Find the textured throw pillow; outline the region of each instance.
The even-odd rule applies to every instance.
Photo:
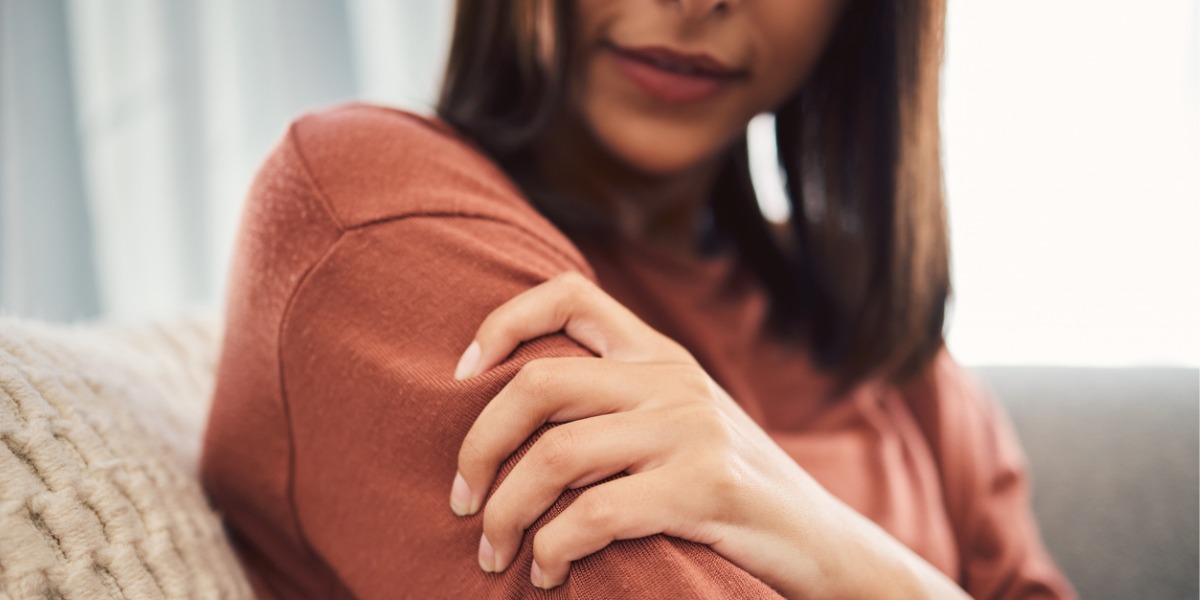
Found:
[[[201,316],[158,325],[134,327],[95,325],[70,328],[0,317],[0,598],[251,598],[252,593],[215,513],[209,507],[195,474],[218,348],[219,320]]]

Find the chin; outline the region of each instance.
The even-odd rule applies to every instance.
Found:
[[[709,163],[728,143],[724,136],[708,127],[667,117],[602,110],[590,111],[587,119],[590,131],[600,145],[620,161],[639,172],[653,176],[667,176],[682,173]]]

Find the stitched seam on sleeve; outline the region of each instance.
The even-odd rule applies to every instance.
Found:
[[[592,272],[590,265],[580,261],[561,249],[558,244],[538,232],[508,220],[492,215],[484,213],[476,213],[429,211],[416,211],[378,219],[349,227],[344,230],[348,232],[361,230],[405,219],[418,218],[460,218],[491,222],[516,230],[537,240],[558,257],[583,272],[588,274]]]
[[[298,120],[289,127],[287,133],[288,142],[298,157],[301,168],[305,175],[306,182],[321,203],[327,214],[339,231],[345,231],[343,223],[333,208],[332,203],[317,179],[297,137],[296,130],[300,121]]]
[[[288,506],[292,515],[293,527],[305,548],[313,559],[336,575],[340,576],[334,566],[322,556],[311,542],[305,530],[296,498],[295,485],[297,466],[295,435],[286,379],[283,349],[292,309],[305,286],[313,276],[334,254],[348,233],[367,229],[373,226],[391,223],[410,218],[461,218],[492,222],[507,226],[532,236],[546,244],[557,255],[571,264],[590,272],[590,268],[579,263],[545,240],[527,229],[504,220],[487,215],[466,215],[459,213],[438,213],[428,212],[402,215],[372,222],[346,229],[340,229],[338,235],[328,246],[324,252],[305,269],[290,292],[281,316],[279,330],[276,341],[276,353],[279,371],[278,377],[288,439],[288,465],[286,490]]]
[[[415,217],[441,217],[474,218],[490,221],[505,225],[521,231],[546,245],[557,256],[581,271],[591,274],[590,266],[581,262],[560,249],[556,243],[540,233],[507,220],[481,212],[473,213],[442,211],[417,211],[401,213],[347,226],[333,208],[333,203],[316,176],[297,136],[297,129],[302,119],[292,122],[287,131],[288,144],[296,153],[307,184],[317,197],[325,211],[337,229],[341,232],[361,229],[401,219]],[[401,112],[397,114],[422,126],[437,130],[431,123],[409,114]],[[462,139],[457,142],[464,143]]]
[[[280,319],[280,323],[276,341],[276,354],[278,366],[278,380],[287,433],[288,453],[286,492],[288,507],[291,513],[292,523],[301,542],[312,559],[332,572],[336,572],[314,547],[305,531],[295,497],[296,447],[292,414],[287,390],[283,352],[283,342],[292,308],[301,289],[311,276],[332,254],[344,237],[344,230],[339,230],[337,237],[330,243],[323,254],[305,269],[290,292]]]
[[[331,200],[315,176],[299,141],[296,136],[297,123],[288,128],[287,137],[290,145],[296,153],[308,186],[314,193],[336,228],[341,232],[360,230],[402,219],[418,217],[435,217],[474,218],[493,222],[514,228],[541,242],[559,258],[585,273],[591,274],[590,266],[560,249],[558,244],[536,231],[496,216],[483,213],[467,213],[444,211],[417,211],[397,214],[349,226],[343,223],[333,208]]]

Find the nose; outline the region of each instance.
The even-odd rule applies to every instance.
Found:
[[[712,14],[720,14],[728,11],[732,5],[738,3],[734,0],[674,0],[685,17],[696,19],[704,18]]]

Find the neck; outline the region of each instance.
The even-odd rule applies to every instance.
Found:
[[[703,222],[716,178],[717,158],[676,173],[663,175],[640,172],[607,152],[581,124],[575,121],[560,124],[550,130],[532,150],[532,167],[539,187],[553,197],[583,204],[589,211],[598,213],[623,235],[644,239],[677,253],[695,256],[699,251]]]

